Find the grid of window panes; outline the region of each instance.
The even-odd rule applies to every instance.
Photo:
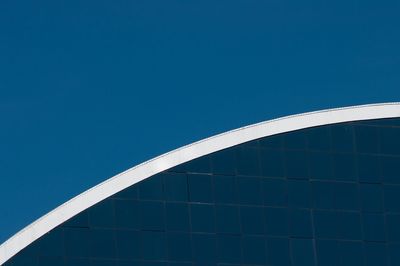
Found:
[[[95,205],[47,234],[14,257],[5,265],[61,265],[126,266],[130,265],[151,266],[218,266],[253,265],[287,266],[310,265],[326,266],[331,265],[400,265],[400,119],[380,120],[338,124],[307,129],[264,138],[208,155],[149,178]]]

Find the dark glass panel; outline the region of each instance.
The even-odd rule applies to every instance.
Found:
[[[290,212],[290,234],[292,237],[307,238],[311,238],[313,235],[312,229],[311,214],[310,210],[304,209],[291,209]]]
[[[318,266],[333,266],[340,265],[340,258],[338,242],[335,240],[317,240],[316,243],[316,247]]]
[[[118,230],[116,232],[116,243],[117,255],[118,259],[130,259],[128,260],[137,259],[141,259],[142,255],[141,256],[142,250],[141,252],[142,246],[140,240],[140,232],[136,231]]]
[[[384,185],[384,195],[385,209],[386,211],[395,212],[400,212],[400,185]]]
[[[330,151],[331,149],[331,144],[330,127],[328,126],[319,126],[321,127],[317,127],[309,129],[306,132],[308,147],[308,149],[313,150],[326,151]]]
[[[355,134],[356,146],[356,150],[361,153],[377,153],[378,151],[378,129],[377,127],[365,126],[355,126]]]
[[[391,266],[396,265],[400,265],[400,243],[389,243],[388,245],[388,249],[390,264]]]
[[[287,238],[267,238],[266,242],[267,248],[267,265],[274,265],[287,266],[291,265],[290,259],[289,244],[289,239]]]
[[[244,177],[238,176],[237,179],[238,200],[240,204],[258,205],[262,205],[261,184],[261,180],[263,179],[256,177]]]
[[[215,232],[215,214],[214,205],[204,204],[190,204],[191,212],[191,221],[192,231],[195,232]]]
[[[114,260],[101,259],[93,258],[91,261],[90,266],[116,266],[116,261]]]
[[[212,169],[214,174],[233,175],[237,174],[236,173],[236,150],[235,146],[234,148],[227,149],[211,154]]]
[[[5,263],[4,265],[13,266],[28,266],[26,265],[32,266],[30,265],[35,266],[39,265],[39,264],[37,256],[24,256],[20,253],[18,253],[18,254]]]
[[[86,266],[90,265],[90,259],[86,258],[67,258],[66,261],[66,266]]]
[[[225,263],[241,264],[241,241],[240,236],[229,235],[225,235],[221,234],[222,235],[217,235],[217,250],[218,262]]]
[[[265,208],[265,231],[267,235],[272,236],[288,236],[289,232],[289,218],[288,209],[286,208]]]
[[[288,132],[284,134],[283,133],[284,143],[284,148],[287,149],[291,149],[304,150],[307,148],[306,139],[306,130],[298,130],[296,131]]]
[[[183,203],[167,202],[166,205],[166,229],[170,231],[188,231],[190,230],[189,221],[189,216],[188,205],[187,203]]]
[[[290,180],[288,183],[288,190],[289,206],[292,207],[305,208],[309,208],[311,205],[311,189],[310,182],[306,180]]]
[[[237,150],[237,170],[239,175],[254,176],[260,176],[259,150],[259,149],[247,147],[238,147]]]
[[[400,241],[400,214],[387,214],[386,217],[386,232],[387,240],[390,241]]]
[[[348,241],[340,241],[339,243],[341,264],[339,265],[347,266],[364,265],[363,247],[362,242]]]
[[[91,257],[102,258],[114,258],[116,257],[115,242],[115,234],[113,230],[91,229],[90,232],[90,253]]]
[[[139,198],[143,200],[163,200],[164,198],[163,179],[163,175],[159,174],[154,176],[153,176],[142,181],[138,183],[139,194]]]
[[[314,224],[315,230],[315,234],[317,238],[327,238],[334,239],[338,238],[338,223],[337,212],[332,211],[328,211],[316,210],[313,213]]]
[[[362,215],[362,223],[364,235],[364,240],[371,241],[385,241],[385,226],[384,215],[380,214],[364,213]]]
[[[61,257],[65,255],[64,236],[64,231],[62,227],[59,227],[54,229],[42,237],[40,238],[39,242],[40,250],[39,255],[42,256],[52,256]]]
[[[356,171],[355,159],[353,154],[334,154],[333,158],[334,166],[334,175],[336,180],[351,181],[355,181],[357,180]]]
[[[400,128],[390,127],[382,127],[378,130],[380,130],[380,152],[383,154],[400,155]]]
[[[259,142],[259,146],[271,149],[282,149],[283,147],[283,134],[277,134],[279,135],[275,135],[260,139]]]
[[[358,186],[356,183],[352,183],[336,182],[334,188],[334,204],[336,209],[343,210],[358,210],[359,208],[359,191]]]
[[[353,138],[354,140],[353,132],[353,128],[351,125],[347,124],[339,124],[331,126],[332,145],[332,149],[335,151],[340,152],[353,152],[354,150],[354,145]]]
[[[262,185],[263,195],[264,205],[271,206],[276,206],[280,207],[283,206],[287,206],[288,198],[288,196],[287,181],[282,179],[276,179],[266,178],[262,180]]]
[[[115,219],[116,227],[119,228],[140,229],[140,223],[141,219],[140,218],[139,205],[137,201],[133,200],[116,200],[114,201],[115,209]]]
[[[173,261],[188,261],[192,259],[192,252],[190,236],[188,233],[183,233],[175,232],[177,233],[169,232],[171,233],[167,233],[167,240],[168,258]]]
[[[308,161],[309,177],[313,179],[329,180],[333,179],[332,160],[332,156],[330,153],[320,152],[310,152],[308,155],[309,159]]]
[[[387,266],[388,264],[388,259],[386,249],[386,244],[384,243],[377,243],[371,242],[373,243],[366,242],[364,247],[365,261],[365,265],[368,266],[374,266],[378,265],[383,266]]]
[[[215,262],[217,257],[216,250],[216,235],[212,234],[193,234],[192,237],[192,243],[194,260],[198,262],[203,263]]]
[[[140,207],[141,228],[144,230],[164,230],[165,228],[164,215],[164,202],[142,201],[140,203],[139,201]]]
[[[269,177],[283,177],[284,175],[284,161],[283,152],[279,150],[261,149],[260,154],[260,159],[262,176]]]
[[[132,186],[127,188],[123,190],[112,196],[112,198],[117,199],[138,199],[138,185],[134,185]]]
[[[291,243],[292,265],[295,266],[299,266],[308,265],[310,266],[315,265],[315,257],[313,243],[311,239],[291,239]]]
[[[400,157],[381,156],[380,159],[381,169],[381,173],[383,181],[383,182],[387,183],[400,184]]]
[[[215,175],[214,178],[215,198],[215,202],[218,203],[237,203],[236,177],[230,176]]]
[[[306,179],[309,177],[308,174],[308,160],[307,162],[308,157],[308,153],[305,151],[285,151],[284,155],[285,157],[285,163],[286,177],[290,178],[301,179]]]
[[[211,163],[210,156],[204,156],[199,158],[188,162],[189,163],[184,164],[185,170],[185,172],[190,173],[211,173]]]
[[[360,213],[354,212],[344,212],[342,211],[337,213],[337,218],[338,224],[334,226],[338,226],[338,237],[341,239],[357,240],[361,240],[362,239],[361,228],[361,220]]]
[[[162,260],[166,258],[167,247],[166,243],[165,234],[164,232],[144,231],[141,231],[141,235],[142,253],[143,259],[148,260]]]
[[[246,234],[262,234],[264,231],[264,211],[263,207],[243,206],[241,206],[240,209],[242,232]]]
[[[170,173],[164,175],[165,189],[166,198],[167,200],[178,201],[187,201],[188,199],[188,194],[187,187],[188,187],[186,174]]]
[[[216,224],[217,232],[222,233],[240,233],[239,210],[239,206],[217,205],[216,207]]]
[[[333,209],[334,207],[334,200],[335,184],[334,182],[318,181],[313,181],[312,183],[311,181],[312,191],[312,204],[314,208],[321,209]]]
[[[357,156],[358,170],[359,180],[360,182],[377,183],[381,182],[382,178],[381,177],[379,163],[379,159],[380,157],[376,155],[372,155],[358,154]]]
[[[65,261],[63,257],[39,257],[39,263],[37,263],[41,266],[52,266],[56,265],[59,266],[63,266],[65,265]]]
[[[266,250],[265,241],[264,237],[260,236],[244,236],[242,239],[242,264],[259,265],[264,265],[266,261],[265,252]]]
[[[381,184],[360,184],[360,195],[362,210],[372,212],[379,212],[383,211],[383,188]]]
[[[107,199],[95,205],[89,209],[89,225],[92,227],[104,227],[111,228],[115,226],[114,213],[115,213],[114,208],[114,203],[112,199]]]
[[[213,202],[214,200],[213,194],[212,180],[212,176],[210,175],[199,175],[189,174],[188,176],[189,192],[189,200],[192,202]]]
[[[65,228],[65,242],[66,256],[69,257],[89,257],[90,233],[90,232],[89,228]]]
[[[88,211],[83,211],[67,221],[61,226],[65,227],[88,227],[89,225]]]

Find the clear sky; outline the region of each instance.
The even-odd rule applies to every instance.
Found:
[[[106,0],[100,1],[62,0],[32,1],[1,0],[0,6],[0,242],[45,213],[72,197],[119,172],[162,153],[208,136],[241,126],[285,115],[333,107],[400,100],[400,1],[396,0],[301,0],[202,0],[156,1]]]

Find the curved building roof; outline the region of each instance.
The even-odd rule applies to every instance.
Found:
[[[5,242],[0,247],[0,264],[4,263],[20,251],[39,238],[54,228],[95,204],[147,178],[173,167],[203,156],[240,144],[253,140],[273,135],[297,130],[312,127],[347,122],[376,119],[400,117],[400,103],[383,103],[325,110],[289,116],[263,122],[226,132],[194,143],[172,151],[157,157],[125,171],[80,194],[37,220],[16,234]]]

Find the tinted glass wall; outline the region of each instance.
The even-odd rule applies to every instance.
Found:
[[[54,229],[11,259],[6,265],[62,265],[163,266],[294,265],[383,265],[400,265],[400,119],[387,119],[382,120],[340,124],[307,129],[264,138],[227,149],[195,160],[151,177],[99,203]]]

